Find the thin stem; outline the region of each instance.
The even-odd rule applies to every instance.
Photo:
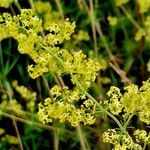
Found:
[[[85,138],[85,140],[84,140],[86,145],[86,149],[89,150],[91,150],[88,140]]]
[[[122,132],[123,133],[129,137],[133,144],[134,144],[133,140],[132,139],[126,130],[126,128],[124,128],[118,119],[112,114],[103,108],[91,95],[84,90],[81,84],[77,81],[76,80],[77,84],[82,91],[85,92],[86,96],[87,96],[92,100],[93,100],[96,105],[98,105],[96,106],[100,108],[99,109],[105,112],[106,112],[107,115],[112,119],[113,119],[118,126]],[[136,150],[135,145],[134,148]]]
[[[33,10],[35,13],[35,9],[34,5],[33,0],[29,0],[30,6]]]
[[[54,136],[54,150],[58,150],[59,148],[59,137],[58,139],[59,130],[55,130],[54,132],[53,130]]]
[[[66,86],[65,85],[63,81],[63,80],[60,75],[58,75],[56,76],[55,74],[54,78],[57,84],[61,86],[62,87]],[[62,60],[56,55],[51,52],[48,48],[43,46],[42,44],[41,47],[42,47],[46,50],[55,58],[59,61],[63,68],[64,65]]]
[[[56,83],[56,84],[61,86],[59,81],[56,75],[54,75],[54,79]]]
[[[123,83],[128,84],[132,83],[131,82],[129,78],[127,77],[125,72],[121,69],[116,60],[114,55],[112,54],[110,49],[105,38],[101,29],[100,23],[96,22],[98,23],[96,24],[98,33],[101,38],[103,42],[107,53],[108,53],[110,60],[110,65],[113,69],[120,77],[121,78]]]
[[[66,86],[65,85],[61,77],[62,76],[57,75],[54,75],[54,80],[56,81],[57,85],[61,86],[62,87]],[[55,0],[56,3],[59,11],[60,11],[61,16],[64,21],[64,16],[62,7],[60,1],[61,0]],[[34,10],[35,12],[35,8],[34,5],[33,0],[29,0],[31,6]],[[44,36],[44,32],[42,32],[43,37]],[[57,59],[59,59],[58,57]],[[51,54],[52,54],[52,53],[51,52]],[[56,57],[57,57],[57,56],[56,55]],[[52,96],[52,95],[51,94],[51,96]]]
[[[92,100],[97,106],[98,108],[99,106],[99,109],[105,112],[106,112],[106,114],[114,120],[121,130],[123,128],[121,124],[116,117],[107,111],[97,102],[95,98],[92,97],[89,93],[85,91],[80,83],[76,80],[77,86],[84,92],[86,96]]]
[[[127,118],[129,119],[125,122],[124,127],[126,129],[128,125],[134,114],[132,114]]]
[[[128,13],[124,6],[120,6],[121,9],[126,16],[133,24],[137,29],[141,29],[140,28],[139,24],[135,21],[130,13]]]
[[[44,74],[42,77],[46,90],[46,94],[47,92],[50,98],[53,98],[52,94],[49,92],[50,88],[48,83],[47,80],[46,81]]]
[[[82,149],[83,150],[87,150],[86,147],[84,140],[84,139],[80,125],[79,125],[76,127],[79,138]]]
[[[119,68],[121,67],[118,67],[114,64],[110,62],[110,66],[114,69],[112,70],[116,70],[115,71],[120,77],[123,83],[125,83],[130,84],[131,82],[127,77],[125,72],[124,71]]]
[[[122,132],[123,133],[126,135],[128,136],[126,137],[130,137],[129,138],[132,142],[132,143],[134,146],[134,150],[138,150],[137,149],[135,146],[134,142],[129,134],[126,130],[127,129],[123,127],[125,126],[122,126],[118,119],[113,115],[111,113],[107,112],[107,115],[113,119],[117,124]]]
[[[19,141],[20,149],[20,150],[24,150],[21,140],[21,139],[18,128],[16,122],[16,121],[13,115],[12,114],[12,118],[15,130]]]
[[[10,5],[10,9],[13,15],[17,15],[16,14],[12,6],[13,5]]]
[[[97,43],[96,28],[96,22],[94,10],[93,4],[93,0],[89,0],[90,6],[90,11],[89,12],[91,20],[92,33],[93,37],[94,46],[94,50],[96,58],[98,59],[98,50]],[[97,83],[99,87],[101,87],[100,74],[99,72],[97,78]]]
[[[91,22],[92,29],[93,39],[94,45],[94,49],[96,57],[98,57],[98,53],[97,42],[96,31],[95,24],[96,24],[94,10],[93,5],[93,1],[91,0],[89,0],[90,6],[90,12],[89,10],[90,14]]]
[[[55,76],[57,77],[59,81],[59,85],[61,85],[61,87],[64,87],[65,85],[63,80],[61,76],[59,75]]]
[[[54,54],[46,47],[41,44],[41,47],[45,49],[47,51],[55,58],[59,61],[63,68],[64,66],[63,61],[55,54]]]
[[[86,11],[87,11],[87,14],[94,20],[94,25],[93,30],[94,28],[98,31],[97,32],[102,40],[103,43],[105,47],[105,49],[109,57],[110,61],[111,62],[112,62],[115,67],[112,68],[118,73],[120,74],[118,74],[121,78],[123,83],[128,84],[132,83],[131,82],[126,76],[126,74],[119,66],[116,60],[114,55],[112,54],[107,42],[103,34],[100,23],[96,21],[96,19],[92,16],[93,17],[91,17],[91,13],[93,15],[93,4],[92,0],[89,0],[91,9],[90,11],[90,8],[88,8],[84,0],[82,0],[83,6],[84,6]],[[93,34],[94,36],[94,31]]]
[[[110,49],[104,36],[102,31],[100,23],[96,22],[96,28],[99,35],[100,36],[105,48],[107,53],[110,58],[113,56]]]
[[[61,3],[60,4],[60,0],[55,0],[56,4],[61,15],[61,17],[64,21],[64,15]]]
[[[22,9],[18,1],[19,0],[14,0],[15,5],[18,9],[21,13],[21,9]]]
[[[148,143],[146,142],[144,142],[144,145],[142,149],[145,150]],[[147,136],[148,138],[150,135],[150,131]]]
[[[15,120],[29,125],[35,126],[49,130],[57,130],[58,128],[54,127],[47,125],[42,124],[37,122],[35,122],[21,118],[14,115],[12,116],[12,115],[2,111],[1,109],[0,111],[0,115],[3,115],[4,117],[12,119],[12,117],[14,117]],[[71,132],[65,129],[62,129],[60,127],[59,130],[64,130],[69,134],[71,134]]]
[[[81,0],[82,3],[85,8],[85,9],[88,14],[89,16],[90,14],[90,13],[89,9],[84,0]]]
[[[105,38],[102,32],[100,24],[95,20],[95,27],[103,42],[105,46],[107,52],[110,57],[112,55],[111,50],[110,50]],[[84,6],[86,11],[89,16],[91,16],[90,10],[89,9],[84,0],[81,0],[83,4],[83,6]],[[91,6],[92,8],[92,4],[90,4]],[[91,2],[90,1],[90,3],[91,3]]]
[[[120,129],[123,133],[126,133],[126,131],[121,124],[117,118],[109,112],[107,111],[106,113],[109,117],[113,119],[119,127]]]
[[[147,145],[146,141],[145,143],[144,141],[144,145],[142,149],[143,150],[145,150]]]

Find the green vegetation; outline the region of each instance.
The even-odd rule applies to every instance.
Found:
[[[10,149],[31,150],[49,149],[60,150],[66,149],[99,150],[143,150],[150,149],[150,90],[150,0],[144,0],[83,0],[69,1],[61,0],[50,1],[46,0],[30,0],[26,1],[16,0],[0,0],[0,98],[0,149],[4,150]]]

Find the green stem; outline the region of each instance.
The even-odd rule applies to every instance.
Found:
[[[16,121],[13,115],[12,114],[12,119],[16,133],[19,141],[20,150],[24,150],[23,146],[19,132]]]
[[[54,138],[54,150],[59,150],[59,130],[55,130],[54,132],[53,130]]]
[[[148,143],[146,142],[144,142],[144,145],[142,149],[145,150]],[[148,138],[150,135],[150,131],[147,136]]]
[[[83,150],[87,150],[85,144],[84,138],[82,132],[80,125],[79,125],[76,127],[79,138],[81,146]]]
[[[64,15],[62,7],[60,0],[55,0],[56,4],[61,15],[61,17],[64,21]]]
[[[126,129],[128,125],[134,114],[132,114],[127,118],[129,119],[125,122],[124,127]]]
[[[88,97],[97,105],[98,108],[99,106],[99,109],[105,112],[106,112],[107,115],[112,119],[113,119],[118,126],[122,132],[123,133],[129,137],[133,144],[134,144],[133,140],[132,139],[126,130],[126,128],[124,128],[117,118],[112,114],[105,109],[97,102],[95,98],[92,97],[89,93],[85,91],[81,84],[76,80],[76,83],[77,85],[86,95]],[[134,148],[136,150],[135,145]]]
[[[96,21],[94,9],[93,2],[93,0],[89,0],[90,8],[90,12],[89,10],[91,22],[92,33],[94,46],[94,50],[96,58],[97,60],[98,58],[98,48],[97,43],[96,28]],[[98,71],[97,81],[97,85],[98,83],[99,89],[101,87],[100,74]]]
[[[112,118],[123,132],[124,132],[124,129],[119,121],[116,117],[106,110],[97,102],[95,98],[92,97],[89,93],[85,91],[80,83],[76,80],[77,86],[84,92],[86,96],[92,100],[97,106],[98,108],[99,106],[99,109],[105,112],[106,112],[107,115]]]
[[[19,0],[14,0],[14,2],[19,11],[21,12],[21,8],[22,9],[18,1]]]
[[[135,21],[130,13],[128,13],[126,9],[124,8],[126,7],[120,6],[120,8],[121,8],[123,12],[133,25],[138,29],[140,29],[140,28],[139,24]]]
[[[147,143],[145,141],[143,148],[141,149],[145,150],[146,148]]]
[[[33,0],[29,0],[30,6],[33,10],[35,13],[35,9],[34,5]]]

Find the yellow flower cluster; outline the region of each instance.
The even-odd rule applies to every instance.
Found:
[[[117,6],[120,6],[127,3],[129,0],[115,0]]]
[[[8,8],[13,1],[14,0],[0,0],[0,7]]]
[[[83,51],[73,52],[70,54],[66,51],[64,51],[63,55],[63,59],[62,59],[64,63],[63,64],[64,68],[66,73],[71,75],[72,80],[73,84],[77,84],[76,80],[78,80],[80,83],[84,88],[85,89],[89,88],[91,85],[91,83],[95,81],[97,75],[97,71],[101,69],[101,65],[97,62],[94,61],[90,59],[86,59],[86,56],[81,52]]]
[[[79,30],[78,33],[73,35],[73,37],[77,42],[82,41],[86,41],[90,40],[90,38],[88,32],[86,32],[83,30]]]
[[[139,29],[138,30],[135,35],[135,40],[138,41],[142,39],[142,36],[143,38],[146,34],[145,30],[141,28]]]
[[[53,22],[54,26],[56,25],[61,26],[59,25],[64,24],[64,20],[59,12],[60,11],[56,11],[52,10],[52,8],[49,2],[39,1],[34,1],[34,5],[36,10],[37,15],[41,18],[42,18],[43,22],[43,27],[46,31]],[[64,48],[71,49],[80,49],[77,46],[79,45],[81,41],[86,41],[90,40],[90,38],[87,32],[83,31],[84,30],[79,30],[78,32],[73,34],[72,39],[70,42],[64,42]]]
[[[150,133],[148,136],[147,133],[145,130],[141,130],[137,129],[134,133],[134,135],[137,143],[138,141],[138,143],[143,142],[149,144],[150,144]]]
[[[0,140],[0,148],[3,148],[1,147],[2,145],[2,144],[6,142],[10,144],[17,145],[19,144],[19,141],[17,137],[7,134],[6,134],[4,129],[2,128],[0,128],[0,137],[1,135]]]
[[[18,145],[19,143],[19,141],[17,137],[10,135],[6,134],[5,136],[1,138],[1,143],[5,142],[5,141],[11,144],[17,145],[16,144]]]
[[[121,133],[116,131],[115,129],[108,129],[107,131],[103,133],[103,140],[104,142],[113,144],[113,149],[116,150],[132,150],[136,148],[138,150],[142,150],[142,147],[138,144],[137,143],[133,143],[132,139],[128,137],[127,136],[127,135]]]
[[[61,123],[62,122],[70,122],[72,126],[76,126],[80,124],[79,123],[83,122],[85,124],[93,124],[95,121],[94,113],[96,108],[95,104],[90,100],[89,99],[85,100],[85,95],[81,94],[79,90],[77,89],[73,91],[67,89],[67,87],[62,88],[58,86],[54,86],[50,91],[50,92],[53,96],[53,100],[49,98],[45,99],[44,104],[40,103],[39,106],[39,110],[38,114],[40,119],[43,123],[47,123],[52,122],[52,119],[59,119]],[[84,100],[81,101],[84,101],[82,105],[80,105],[76,102],[78,102],[80,97]]]
[[[71,91],[65,87],[62,89],[57,86],[51,89],[52,95],[56,91],[61,95],[59,96],[54,94],[54,97],[52,99],[48,98],[45,100],[44,105],[40,104],[39,107],[39,116],[43,122],[51,122],[52,119],[60,119],[61,122],[66,121],[70,122],[74,126],[82,122],[85,124],[90,124],[94,123],[95,119],[93,115],[93,112],[84,105],[76,107],[75,105],[75,101],[77,102],[84,97],[84,93],[91,85],[91,83],[95,81],[97,75],[97,71],[102,68],[100,63],[87,58],[86,57],[81,50],[76,52],[69,52],[69,50],[58,47],[65,40],[69,40],[71,35],[74,31],[75,23],[68,20],[62,22],[62,19],[59,24],[57,19],[57,22],[51,20],[47,23],[42,21],[42,18],[37,17],[32,10],[28,9],[23,9],[20,15],[14,16],[13,17],[9,14],[5,13],[1,15],[0,31],[0,35],[1,39],[9,37],[12,37],[18,41],[18,48],[20,53],[29,55],[35,63],[34,65],[30,65],[28,68],[29,73],[32,78],[36,78],[44,73],[51,72],[55,73],[61,76],[65,74],[69,74],[71,78],[71,81],[74,87]],[[19,92],[22,97],[26,99],[28,93],[32,95],[25,87],[19,87],[15,81],[14,86],[17,92]],[[5,31],[8,35],[5,37],[1,36],[1,31]],[[44,7],[42,9],[39,13],[45,12]],[[88,99],[84,101],[86,101],[90,104]],[[93,107],[95,106],[93,103]]]
[[[36,10],[37,14],[41,19],[42,17],[43,23],[43,28],[45,29],[50,27],[48,26],[50,26],[52,22],[58,25],[64,24],[64,20],[62,19],[60,13],[57,11],[52,10],[52,8],[49,2],[38,1],[34,1],[34,6]]]
[[[7,101],[9,100],[4,100],[0,103],[0,107],[1,111],[8,112],[10,112],[16,115],[20,116],[24,116],[24,112],[22,111],[23,109],[21,105],[14,99],[10,99],[12,100]]]
[[[13,81],[12,85],[14,88],[20,95],[23,99],[24,101],[25,99],[27,110],[31,112],[34,112],[35,106],[36,96],[37,94],[36,93],[31,91],[27,88],[24,86],[19,86],[17,81]]]
[[[120,92],[118,88],[114,87],[112,87],[108,93],[108,95],[110,99],[109,106],[110,110],[113,114],[117,114],[123,111],[126,115],[124,116],[131,114],[139,116],[140,120],[148,124],[150,124],[150,108],[149,110],[150,104],[150,98],[149,100],[150,94],[150,80],[146,80],[148,81],[144,81],[142,86],[139,89],[137,85],[132,84],[124,88],[125,89],[124,94],[120,94]]]
[[[137,2],[139,6],[140,10],[139,9],[140,13],[143,13],[148,12],[148,11],[150,7],[150,1],[148,0],[137,0]]]
[[[109,103],[109,108],[110,110],[113,114],[118,115],[122,110],[122,106],[120,102],[120,99],[122,96],[119,89],[116,87],[112,86],[107,94],[110,100]]]

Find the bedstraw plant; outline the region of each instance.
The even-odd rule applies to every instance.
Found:
[[[119,58],[114,56],[107,42],[108,38],[105,37],[102,31],[102,27],[96,18],[96,13],[94,10],[93,4],[98,7],[100,5],[98,1],[89,0],[89,7],[84,0],[77,1],[80,8],[84,7],[90,19],[91,23],[94,48],[94,53],[91,51],[87,53],[80,49],[80,42],[90,40],[90,36],[87,32],[80,30],[74,34],[75,30],[77,30],[76,23],[65,16],[61,4],[59,0],[55,0],[59,11],[53,11],[49,2],[37,1],[29,0],[30,8],[21,8],[20,3],[16,0],[0,1],[0,6],[6,8],[11,7],[12,13],[4,12],[0,14],[0,42],[11,38],[17,42],[19,53],[30,58],[30,63],[27,67],[29,75],[33,80],[38,80],[41,76],[46,83],[47,91],[46,95],[39,100],[38,93],[24,86],[20,86],[16,80],[6,85],[13,92],[1,95],[0,111],[1,115],[12,119],[13,121],[17,137],[6,134],[4,129],[0,127],[0,135],[2,135],[0,147],[4,147],[5,142],[12,144],[18,144],[21,150],[28,146],[26,142],[22,142],[23,137],[20,137],[16,121],[28,122],[32,123],[27,119],[33,119],[33,123],[36,121],[35,125],[45,128],[53,128],[52,125],[59,124],[70,125],[77,130],[82,150],[91,149],[87,139],[82,131],[84,127],[91,129],[95,125],[102,126],[103,122],[108,125],[102,128],[98,136],[104,143],[112,144],[108,149],[121,150],[144,150],[149,147],[150,141],[150,134],[148,129],[150,122],[150,79],[148,79],[140,85],[133,84],[131,79],[128,78],[126,74],[119,65]],[[149,14],[150,4],[149,0],[131,2],[128,0],[114,0],[113,3],[115,9],[121,10],[125,15],[129,22],[135,26],[135,31],[132,36],[135,43],[144,40],[146,44],[150,42],[150,16]],[[101,77],[100,73],[109,68],[109,64],[119,76],[124,84],[122,89],[115,86],[111,86],[106,95],[102,86],[111,82],[110,77]],[[112,32],[112,36],[120,25],[122,14],[116,14],[119,16],[114,16],[110,14],[106,17],[108,24],[111,28]],[[142,22],[136,22],[133,16],[123,7],[129,3],[133,3],[137,5],[139,10],[139,17],[141,17]],[[102,48],[105,48],[109,58],[109,62],[99,55],[97,33],[100,37],[99,42],[103,44]],[[55,136],[54,149],[58,149],[59,133],[56,129]],[[48,79],[44,78],[50,75],[55,81],[49,88]],[[127,72],[134,61],[133,59],[130,65],[125,68]],[[147,73],[150,71],[149,63],[147,60]],[[121,25],[126,35],[125,26]],[[20,96],[20,103],[15,94]],[[100,91],[105,93],[99,95]],[[14,12],[16,8],[19,12]],[[107,119],[111,122],[106,123]],[[64,80],[67,76],[67,82]],[[15,9],[12,8],[14,4]],[[131,132],[129,128],[133,129]]]

